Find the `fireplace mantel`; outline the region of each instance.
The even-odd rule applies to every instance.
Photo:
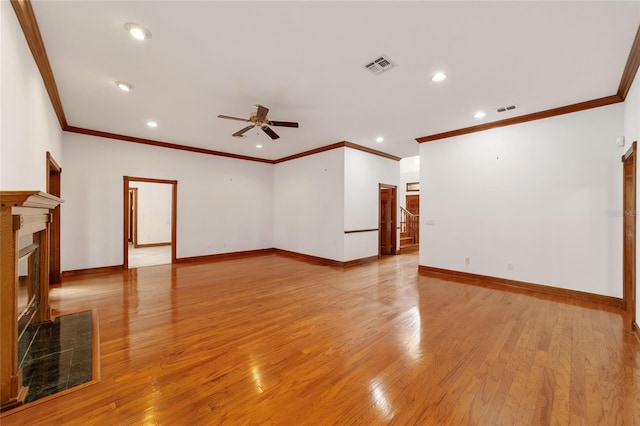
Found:
[[[51,218],[50,210],[58,206],[63,201],[52,195],[39,191],[0,191],[0,256],[1,260],[0,271],[0,357],[0,410],[6,410],[22,404],[27,393],[28,389],[22,386],[22,372],[19,366],[18,351],[19,327],[26,327],[30,323],[46,322],[51,320],[49,301],[48,276],[49,272],[49,225]]]

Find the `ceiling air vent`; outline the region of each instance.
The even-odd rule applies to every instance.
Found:
[[[497,109],[496,111],[500,113],[504,112],[509,111],[515,110],[517,107],[516,105],[512,105],[510,106],[502,107]]]
[[[395,65],[387,56],[381,56],[376,59],[366,64],[365,68],[372,72],[375,76],[389,70],[395,66]]]

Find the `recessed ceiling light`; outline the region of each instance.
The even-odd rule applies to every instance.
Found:
[[[384,138],[381,136],[380,136],[375,139],[376,141],[376,142],[380,143],[384,141]]]
[[[158,127],[158,126],[157,122],[153,121],[149,121],[146,123],[148,127],[154,128]]]
[[[126,23],[125,28],[133,37],[140,41],[151,38],[151,32],[147,29],[137,24],[133,23]]]
[[[119,89],[120,88],[122,91],[129,92],[131,89],[132,91],[133,86],[130,84],[126,82],[120,81],[116,81],[115,83]]]
[[[476,118],[477,119],[482,118],[486,116],[486,113],[482,111],[479,111],[474,114],[474,118]]]
[[[263,146],[261,144],[259,144],[255,146],[257,147],[255,148],[261,149]]]
[[[446,78],[447,80],[447,76],[445,73],[441,72],[438,72],[432,76],[431,80],[434,82],[440,82],[445,80]]]

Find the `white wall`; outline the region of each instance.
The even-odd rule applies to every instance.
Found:
[[[173,184],[134,181],[129,183],[129,188],[137,188],[137,242],[139,245],[164,243],[171,243],[172,192]]]
[[[342,261],[344,249],[344,147],[276,164],[274,168],[274,185],[275,189],[274,206],[274,224],[273,229],[275,248],[306,254],[323,258]]]
[[[2,65],[0,72],[0,186],[1,190],[46,190],[46,152],[50,151],[58,163],[62,166],[62,132],[38,70],[11,5],[8,1],[1,1],[0,6],[0,61]]]
[[[623,130],[623,104],[609,106],[522,124],[421,144],[421,222],[420,265],[456,270],[618,297],[622,294],[621,275],[622,219],[615,212],[620,211],[622,187],[620,158],[624,149],[615,146],[615,139]],[[465,257],[471,257],[471,265],[465,265]],[[507,270],[507,263],[513,263],[513,270]],[[435,225],[426,225],[429,220],[435,221]]]
[[[400,168],[400,163],[397,161],[350,148],[345,148],[344,153],[344,231],[375,229],[379,228],[379,184],[385,184],[399,186]],[[344,233],[344,254],[342,260],[346,261],[374,256],[378,255],[378,232]]]
[[[177,180],[177,237],[176,246],[178,258],[269,248],[273,247],[273,182],[272,165],[168,149],[65,132],[63,150],[65,165],[62,175],[62,197],[66,200],[62,210],[62,271],[123,264],[123,176]]]

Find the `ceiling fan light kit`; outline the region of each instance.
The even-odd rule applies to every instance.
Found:
[[[244,133],[245,133],[255,127],[259,128],[273,140],[277,140],[280,136],[270,128],[270,126],[289,127],[298,128],[299,126],[298,122],[278,121],[272,121],[268,120],[267,116],[269,109],[261,105],[257,104],[255,105],[256,111],[251,113],[248,119],[223,115],[216,116],[219,118],[229,119],[251,123],[253,123],[236,132],[231,136],[238,137],[244,137]]]

